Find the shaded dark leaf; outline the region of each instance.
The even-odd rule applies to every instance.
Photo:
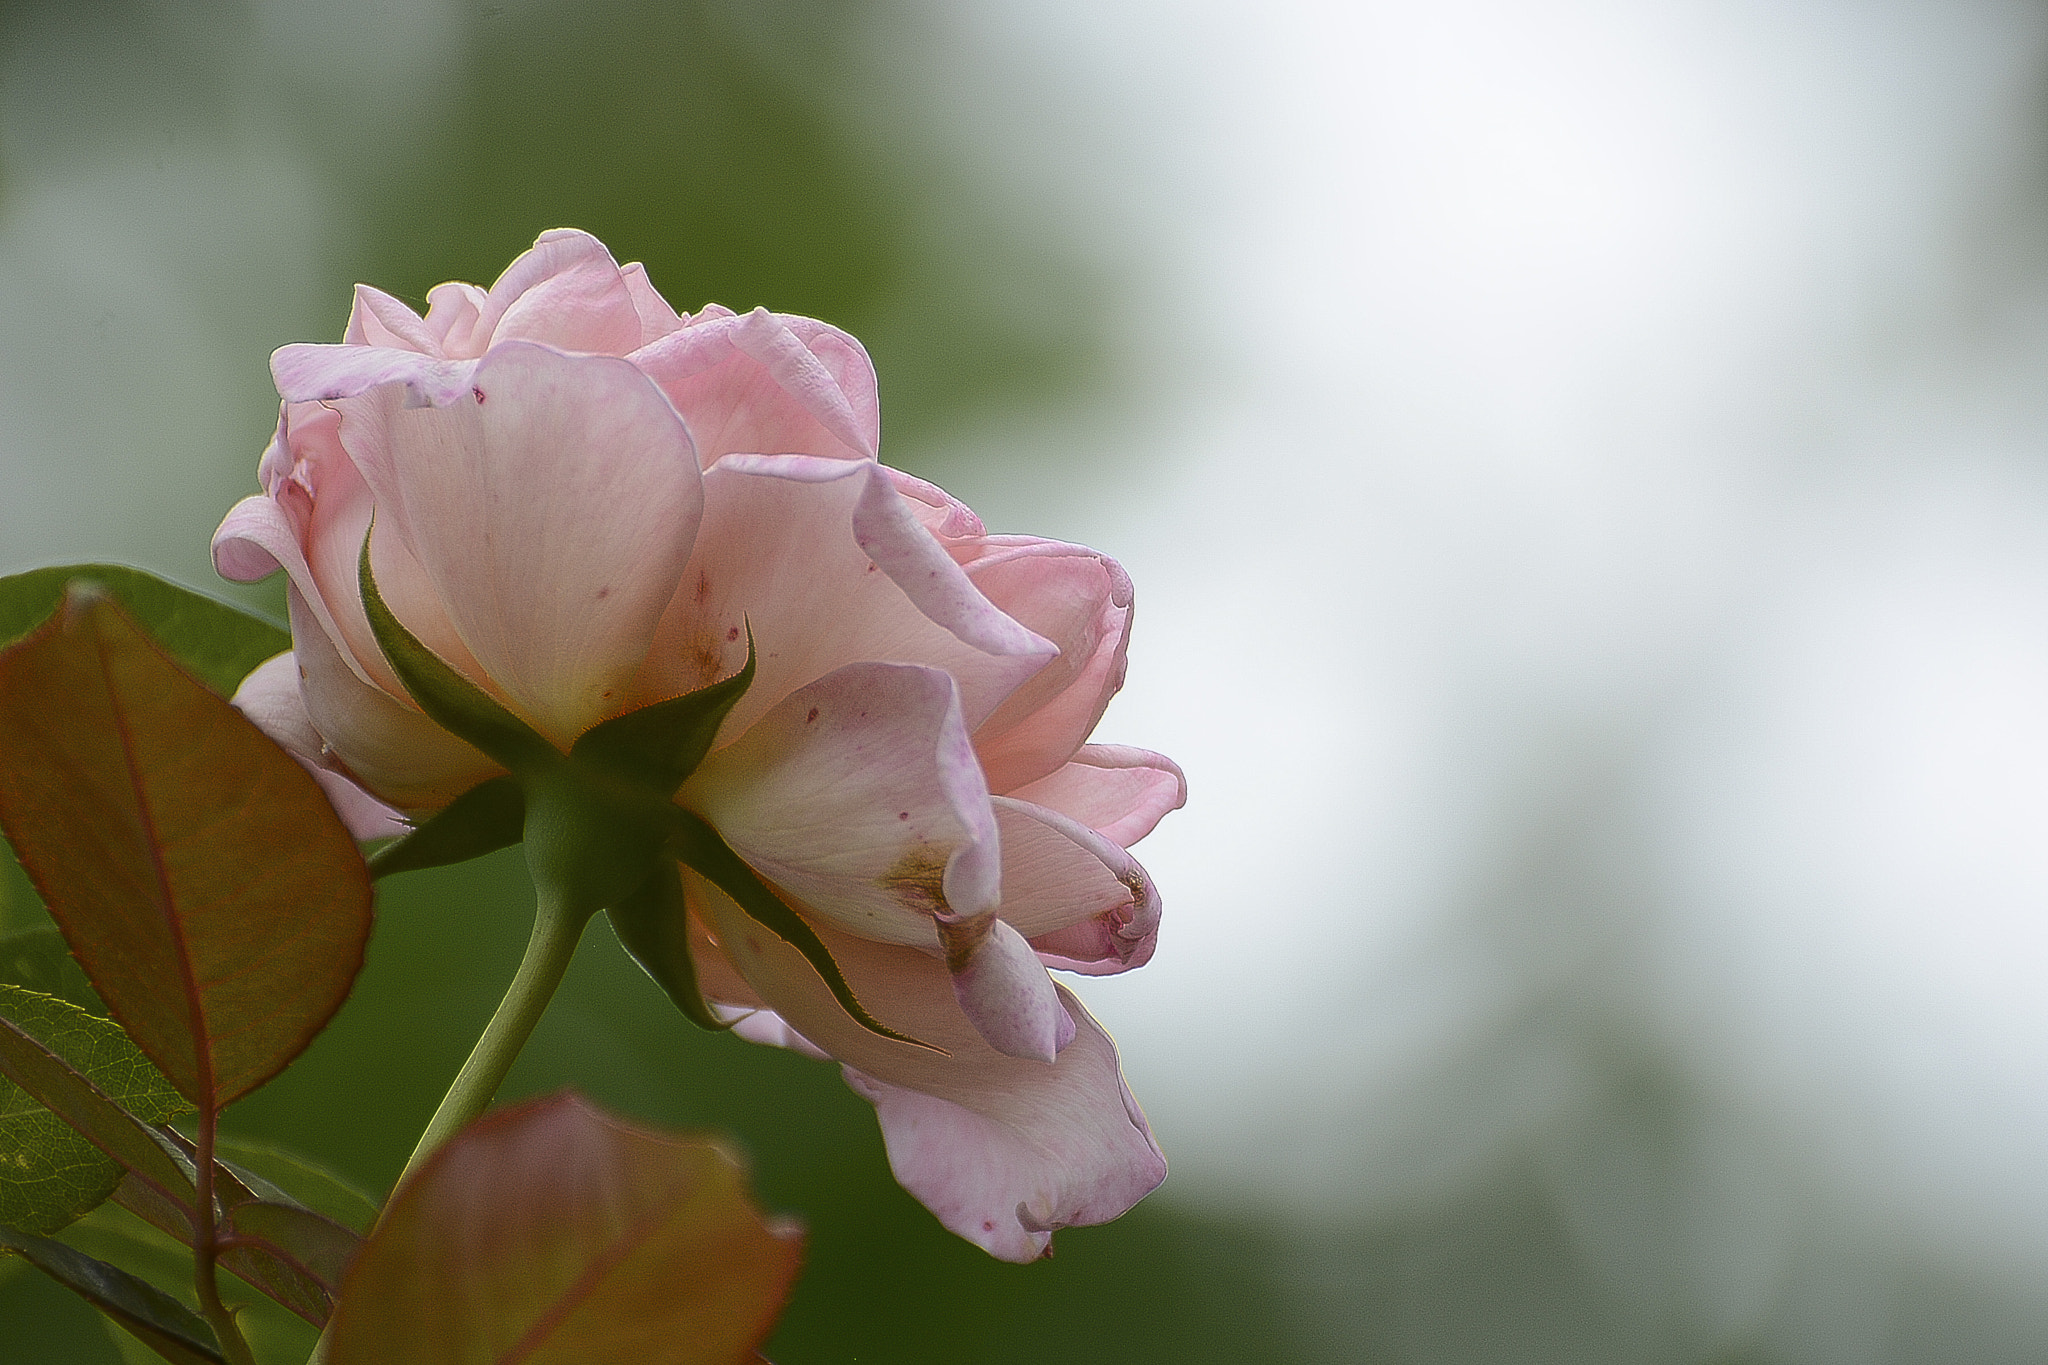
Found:
[[[765,1224],[745,1196],[737,1164],[714,1145],[645,1133],[622,1125],[571,1095],[557,1095],[491,1113],[450,1140],[400,1191],[349,1271],[329,1334],[328,1365],[479,1365],[513,1359],[532,1365],[659,1360],[684,1365],[736,1365],[752,1361],[782,1305],[801,1256],[801,1236],[786,1226]]]
[[[131,1037],[194,1105],[223,1105],[259,1086],[296,1056],[338,1008],[360,966],[371,919],[368,871],[313,778],[242,715],[167,659],[115,605],[96,594],[78,592],[46,627],[0,654],[0,821],[92,984]]]
[[[209,1325],[184,1305],[147,1282],[56,1241],[0,1226],[0,1248],[22,1257],[83,1298],[161,1356],[179,1365],[225,1365]]]
[[[170,655],[221,696],[231,695],[251,670],[266,659],[292,648],[289,633],[275,624],[216,599],[133,568],[118,565],[90,564],[37,569],[0,578],[0,644],[16,641],[52,616],[70,582],[85,580],[104,588]]]

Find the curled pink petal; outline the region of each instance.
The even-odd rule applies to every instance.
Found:
[[[1060,1001],[1045,968],[1027,942],[1014,928],[990,914],[957,921],[940,920],[937,925],[958,1004],[986,1043],[1007,1056],[1051,1062],[1075,1035],[1075,1025]]]
[[[1163,905],[1150,877],[1125,849],[1060,813],[1013,798],[992,797],[1004,854],[1002,916],[1028,938],[1044,964],[1089,975],[1109,975],[1143,966],[1155,949]]]
[[[353,308],[344,339],[348,345],[408,350],[439,358],[442,354],[440,339],[429,325],[402,302],[390,295],[366,285],[357,284]]]
[[[665,336],[683,326],[683,321],[673,308],[653,287],[642,264],[636,262],[620,267],[620,275],[638,316],[640,324],[640,334],[635,348]]]
[[[1007,1056],[991,1047],[960,1012],[944,964],[913,949],[871,942],[820,924],[817,930],[863,1004],[890,1026],[946,1050],[944,1055],[870,1034],[843,1012],[800,954],[757,926],[716,890],[690,873],[685,879],[691,901],[750,988],[794,1030],[845,1064],[847,1082],[876,1105],[895,1176],[951,1230],[1006,1260],[1028,1261],[1043,1255],[1057,1228],[1105,1222],[1123,1213],[1164,1179],[1165,1161],[1121,1075],[1113,1043],[1071,993],[1058,988],[1058,998],[1077,1030],[1053,1063]]]
[[[1007,791],[1057,771],[1087,738],[1124,680],[1132,600],[1131,582],[1117,562],[1084,547],[1022,537],[989,537],[966,571],[974,586],[1003,614],[1056,643],[1059,657],[1027,681],[977,730],[976,742],[993,790]]]
[[[475,359],[487,348],[490,336],[490,320],[485,317],[490,300],[487,292],[468,283],[450,282],[436,286],[428,292],[429,308],[425,321],[430,331],[439,341],[438,353],[449,358]]]
[[[994,909],[1000,894],[1000,857],[994,820],[960,713],[954,680],[942,670],[865,662],[846,666],[786,698],[733,743],[712,753],[681,791],[679,801],[703,814],[754,869],[815,912],[856,934],[894,943],[936,947],[935,917],[980,916]]]
[[[469,359],[441,359],[409,350],[386,347],[297,343],[279,348],[271,357],[271,370],[281,397],[288,403],[330,401],[362,394],[387,383],[403,384],[409,401],[417,405],[446,406],[468,395],[477,361]]]
[[[231,703],[297,760],[314,777],[355,839],[368,839],[405,834],[411,828],[399,813],[373,797],[332,767],[328,748],[311,722],[300,689],[300,671],[295,655],[289,651],[265,662],[244,678]]]
[[[958,681],[963,715],[971,730],[1044,663],[1047,646],[1020,630],[1021,652],[987,652],[955,631],[953,621],[935,619],[879,569],[855,540],[854,520],[872,464],[801,456],[729,456],[705,474],[706,513],[692,555],[665,613],[635,692],[647,701],[682,694],[736,671],[744,661],[749,630],[758,650],[756,682],[728,717],[722,736],[737,736],[790,692],[849,663],[867,660],[899,661],[943,668]]]
[[[492,287],[484,318],[492,323],[491,345],[513,340],[539,342],[566,350],[614,356],[623,355],[639,346],[642,330],[639,311],[615,261],[603,244],[589,234],[566,228],[543,233],[529,250],[511,264]]]
[[[640,348],[629,357],[659,383],[686,416],[707,465],[728,453],[804,454],[853,459],[873,459],[879,444],[879,415],[873,366],[856,340],[828,324],[759,310],[741,317],[722,309],[707,308],[688,324]]]
[[[1044,778],[1004,794],[1054,810],[1097,832],[1114,844],[1128,848],[1150,833],[1164,815],[1185,805],[1187,794],[1186,779],[1176,763],[1162,755],[1128,745],[1083,745],[1066,765]]]

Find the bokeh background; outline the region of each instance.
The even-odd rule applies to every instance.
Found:
[[[1174,1164],[1168,1185],[1118,1225],[1064,1233],[1051,1263],[999,1266],[943,1232],[889,1180],[871,1113],[825,1065],[692,1032],[597,927],[507,1093],[573,1085],[641,1120],[735,1135],[765,1201],[811,1227],[809,1266],[769,1353],[779,1362],[2027,1362],[2048,1359],[2048,64],[2048,8],[2002,0],[1351,0],[240,0],[11,0],[0,21],[0,568],[115,558],[216,590],[205,542],[253,472],[275,415],[265,358],[285,341],[337,338],[357,279],[417,301],[440,279],[488,281],[545,227],[589,228],[687,310],[709,300],[823,316],[862,337],[881,371],[886,459],[945,484],[998,528],[1079,539],[1121,557],[1139,586],[1130,684],[1098,733],[1180,758],[1194,795],[1140,850],[1168,899],[1160,956],[1140,974],[1084,983]],[[518,958],[531,899],[516,855],[390,884],[356,1000],[291,1073],[229,1114],[234,1132],[311,1152],[368,1187],[390,1181]],[[33,1275],[0,1283],[0,1358],[115,1363],[89,1312]]]

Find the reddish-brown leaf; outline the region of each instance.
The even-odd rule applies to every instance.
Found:
[[[329,1365],[749,1365],[780,1309],[801,1257],[801,1237],[791,1227],[765,1223],[746,1198],[736,1162],[712,1143],[648,1134],[625,1126],[566,1093],[493,1112],[452,1139],[400,1190],[348,1271],[330,1328]]]
[[[370,923],[370,883],[357,849],[310,775],[233,708],[174,664],[110,600],[75,588],[48,625],[0,654],[0,821],[107,1008],[184,1096],[199,1106],[222,1106],[264,1083],[298,1054],[340,1006],[361,964]]]

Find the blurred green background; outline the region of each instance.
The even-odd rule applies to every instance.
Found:
[[[1194,798],[1138,850],[1167,896],[1161,954],[1143,973],[1084,984],[1175,1167],[1167,1186],[1114,1226],[1062,1233],[1052,1262],[1012,1268],[947,1236],[889,1178],[872,1114],[827,1065],[691,1031],[597,926],[507,1092],[571,1085],[644,1122],[729,1133],[751,1158],[761,1201],[810,1228],[809,1263],[769,1354],[780,1363],[943,1361],[1904,1365],[2048,1360],[2048,625],[2048,10],[2015,0],[1756,3],[1027,0],[0,0],[0,570],[107,558],[279,610],[281,583],[236,590],[212,578],[206,539],[253,474],[276,413],[265,360],[278,344],[338,337],[357,280],[416,302],[445,278],[487,283],[544,228],[588,228],[685,310],[712,301],[822,316],[861,337],[880,370],[886,460],[942,482],[999,529],[1082,539],[1124,560],[1141,599],[1130,683],[1098,737],[1162,749],[1188,766]],[[524,941],[531,897],[516,855],[391,883],[353,1002],[287,1075],[228,1115],[231,1131],[314,1154],[367,1187],[389,1182],[495,1001]],[[90,1312],[36,1276],[0,1280],[0,1361],[116,1362]],[[0,898],[0,924],[34,914],[17,881]]]

